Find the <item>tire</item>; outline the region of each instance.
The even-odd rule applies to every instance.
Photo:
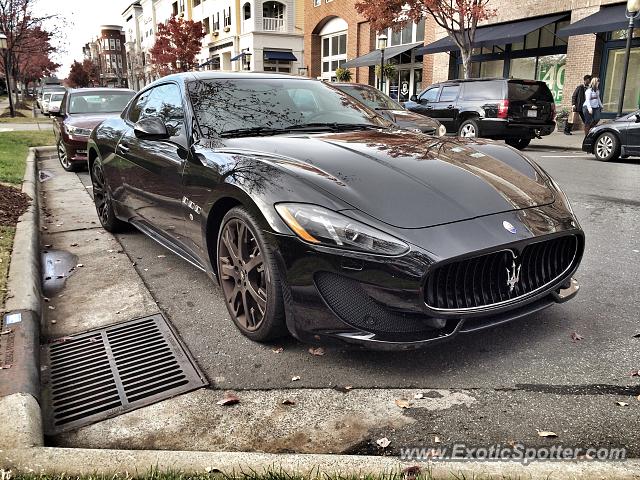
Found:
[[[619,159],[621,151],[620,141],[614,133],[610,132],[605,132],[597,137],[594,143],[593,152],[596,158],[601,161],[615,161]]]
[[[523,150],[527,147],[528,147],[531,142],[532,139],[526,138],[517,138],[513,139],[506,139],[505,142],[506,144],[515,148],[519,150]]]
[[[69,160],[66,147],[60,138],[57,143],[57,152],[60,163],[63,169],[68,172],[73,172],[78,171],[79,167],[76,163]]]
[[[113,201],[110,195],[108,186],[106,183],[101,160],[98,157],[93,164],[90,172],[92,181],[94,202],[100,222],[103,228],[109,232],[114,233],[125,231],[128,227],[128,223],[117,218],[113,206]]]
[[[217,241],[217,258],[218,278],[227,307],[232,320],[241,333],[254,341],[265,342],[282,336],[287,333],[285,322],[282,288],[282,277],[271,246],[266,242],[262,233],[262,228],[256,218],[243,207],[234,207],[223,218]]]
[[[460,126],[458,130],[458,136],[466,138],[477,138],[479,135],[479,127],[478,123],[476,119],[471,118],[463,121]]]

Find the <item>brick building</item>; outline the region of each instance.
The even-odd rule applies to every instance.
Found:
[[[472,77],[513,77],[545,80],[548,84],[559,106],[570,107],[571,94],[586,73],[602,78],[602,92],[605,116],[614,114],[617,105],[626,33],[624,27],[628,21],[624,15],[626,3],[614,0],[490,0],[489,7],[495,9],[496,15],[478,29],[473,58]],[[377,32],[372,32],[367,21],[356,13],[354,0],[309,0],[305,21],[305,60],[310,76],[332,80],[336,66],[345,66],[354,72],[354,81],[376,85],[375,65],[380,63],[380,53],[375,50]],[[396,74],[384,85],[384,90],[393,97],[403,101],[430,83],[462,76],[461,58],[454,45],[446,36],[445,32],[428,19],[401,32],[385,32],[389,40],[384,59],[396,66]],[[635,31],[625,97],[625,112],[637,108],[640,94],[640,28]],[[333,48],[337,36],[337,55]],[[345,38],[344,47],[340,36]]]
[[[100,75],[100,85],[110,87],[126,87],[128,84],[127,76],[128,77],[126,61],[125,39],[125,35],[122,27],[117,25],[102,25],[100,28],[100,35],[93,40],[87,43],[83,49],[85,56],[94,62],[98,67]]]

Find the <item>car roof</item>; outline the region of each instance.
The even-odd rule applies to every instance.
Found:
[[[96,87],[89,87],[85,88],[72,88],[67,91],[70,93],[75,93],[79,92],[86,93],[100,93],[121,92],[130,92],[135,93],[135,91],[131,89],[125,88],[118,88]]]
[[[237,72],[213,71],[192,71],[180,73],[172,74],[161,78],[146,86],[145,89],[169,81],[176,81],[181,83],[202,80],[233,79],[283,79],[303,81],[320,81],[309,77],[292,74],[248,71]]]
[[[348,82],[331,82],[330,85],[334,86],[338,86],[355,87],[353,86],[359,87],[374,88],[376,88],[372,86],[367,84]]]

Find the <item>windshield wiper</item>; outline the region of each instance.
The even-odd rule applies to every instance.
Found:
[[[313,123],[303,123],[289,126],[284,128],[284,130],[293,131],[312,131],[323,130],[336,131],[353,130],[374,129],[385,128],[382,126],[371,124],[356,124],[332,122],[317,122]]]
[[[257,127],[250,127],[227,130],[219,133],[219,137],[235,137],[248,136],[273,135],[287,133],[288,131],[287,129],[259,126]]]

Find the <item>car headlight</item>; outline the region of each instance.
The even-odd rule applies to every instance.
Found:
[[[297,236],[308,243],[385,255],[399,255],[409,251],[409,245],[387,234],[338,213],[316,205],[304,204],[282,203],[275,206],[276,210],[285,222]]]
[[[446,135],[447,131],[445,126],[441,124],[438,129],[437,132],[437,134],[439,137],[444,136]]]
[[[68,134],[72,135],[83,136],[89,136],[91,133],[91,129],[82,128],[71,125],[65,125],[65,128]]]

